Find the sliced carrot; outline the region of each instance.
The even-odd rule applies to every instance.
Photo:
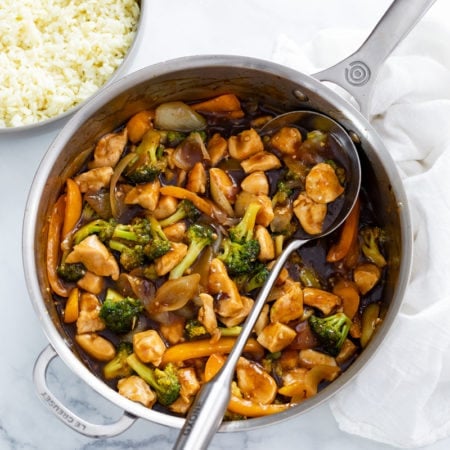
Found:
[[[77,321],[79,314],[79,289],[76,287],[71,290],[65,306],[64,315],[64,323],[72,323]]]
[[[355,283],[349,280],[341,279],[334,285],[333,289],[333,293],[337,295],[341,298],[343,306],[343,312],[352,320],[359,308],[360,298],[359,291]]]
[[[129,119],[126,125],[128,135],[128,139],[133,143],[137,143],[141,141],[144,135],[148,130],[152,128],[152,122],[151,122],[154,117],[154,111],[148,110],[144,110],[139,112],[133,116]]]
[[[221,115],[225,115],[230,118],[240,118],[244,116],[244,113],[241,108],[240,102],[236,95],[232,94],[224,94],[217,97],[198,103],[191,105],[191,108],[196,111],[202,112],[213,113]]]
[[[349,215],[341,228],[341,233],[338,242],[331,247],[328,252],[326,258],[326,262],[336,262],[341,260],[346,257],[350,250],[355,239],[357,240],[360,209],[360,201],[358,199]]]
[[[60,280],[57,274],[57,269],[60,257],[60,243],[65,211],[65,196],[61,195],[54,205],[49,218],[47,242],[46,263],[48,281],[52,290],[59,296],[66,297],[69,295],[69,291]]]
[[[64,239],[70,231],[72,231],[75,226],[79,220],[81,216],[82,208],[82,197],[80,189],[77,183],[69,177],[66,181],[66,189],[65,204],[64,221],[62,231],[62,239]]]
[[[164,195],[168,195],[179,199],[183,199],[191,201],[197,209],[209,216],[213,215],[214,210],[211,204],[196,194],[184,188],[176,186],[171,185],[165,186],[160,188],[160,194]]]
[[[235,342],[236,338],[228,337],[221,338],[216,342],[211,343],[209,339],[205,339],[181,343],[168,348],[163,355],[162,364],[181,362],[189,359],[196,358],[207,357],[214,353],[224,354],[228,354],[231,350]],[[264,351],[263,347],[254,339],[249,339],[243,351],[251,353],[255,356],[256,359],[260,359],[263,355]]]

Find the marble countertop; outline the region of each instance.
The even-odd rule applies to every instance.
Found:
[[[64,122],[59,122],[37,131],[18,134],[0,135],[0,190],[4,207],[0,225],[0,284],[4,293],[1,297],[2,313],[1,340],[3,344],[0,377],[0,449],[28,450],[111,449],[171,449],[179,431],[145,421],[139,420],[121,435],[108,439],[91,439],[76,433],[61,422],[44,407],[36,394],[32,376],[33,365],[38,355],[48,344],[28,296],[23,273],[21,255],[21,236],[22,220],[28,192],[35,172],[42,157]],[[278,36],[283,32],[300,44],[305,42],[321,29],[335,27],[370,30],[389,4],[389,0],[344,1],[328,0],[226,0],[219,1],[195,0],[148,0],[148,12],[145,22],[144,38],[129,71],[157,62],[180,56],[196,54],[235,54],[270,59]],[[210,449],[230,448],[245,449],[293,448],[331,450],[387,449],[391,447],[347,434],[339,429],[326,403],[297,418],[263,429],[246,432],[219,434],[213,439]],[[94,392],[57,358],[48,369],[48,383],[55,394],[81,416],[96,423],[109,422],[120,416],[121,411]],[[430,450],[442,450],[450,448],[450,438],[426,448]]]

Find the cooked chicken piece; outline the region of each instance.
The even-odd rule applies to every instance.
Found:
[[[359,265],[354,269],[353,274],[353,278],[360,291],[363,295],[370,291],[373,287],[377,284],[381,277],[381,272],[380,268],[376,265],[371,263],[364,263]]]
[[[269,195],[269,183],[267,177],[263,171],[255,171],[247,176],[242,180],[241,185],[240,184],[241,189],[251,194],[258,195],[262,194],[265,195]]]
[[[186,368],[180,368],[177,373],[179,381],[181,386],[180,391],[180,395],[176,401],[172,403],[169,407],[172,411],[182,414],[186,413],[193,401],[195,396],[200,389],[200,383],[196,375],[194,367],[188,367]]]
[[[105,284],[104,278],[93,273],[88,271],[81,279],[77,281],[77,286],[82,289],[93,294],[99,294],[103,291]]]
[[[234,206],[235,214],[238,217],[243,217],[247,209],[250,204],[256,202],[261,204],[261,208],[258,212],[256,219],[256,223],[265,227],[268,227],[274,218],[274,213],[271,199],[266,195],[255,195],[245,191],[241,191],[236,198],[236,202]]]
[[[308,287],[303,289],[303,303],[307,305],[321,310],[324,315],[328,315],[339,306],[341,305],[341,301],[340,297],[327,291],[315,288],[310,288]]]
[[[220,316],[227,317],[231,317],[241,311],[243,307],[243,302],[239,293],[236,285],[228,275],[225,265],[220,259],[214,258],[211,262],[208,283],[209,292],[213,295],[218,295],[216,311]]]
[[[236,313],[231,316],[221,316],[220,319],[223,324],[227,327],[232,327],[241,324],[246,318],[250,312],[255,300],[245,296],[241,296],[243,306],[240,311]]]
[[[92,169],[102,167],[114,167],[120,159],[127,142],[128,135],[126,127],[119,133],[110,133],[102,137],[98,142],[94,151],[93,160],[89,164],[89,168]]]
[[[208,143],[207,149],[210,156],[211,166],[213,167],[215,166],[228,155],[228,144],[226,139],[222,137],[219,133],[215,133],[211,138]]]
[[[97,236],[94,234],[89,236],[76,245],[66,258],[66,263],[74,263],[81,262],[85,266],[87,270],[99,276],[110,276],[114,280],[118,279],[120,271],[117,261],[108,249],[100,240]]]
[[[261,151],[242,161],[241,166],[246,174],[252,173],[256,171],[267,171],[281,167],[281,162],[274,154],[269,152]]]
[[[257,258],[261,261],[267,261],[271,260],[275,258],[275,250],[274,243],[272,237],[267,229],[259,224],[255,228],[255,239],[259,242],[260,250]]]
[[[217,168],[212,168],[209,170],[210,182],[210,190],[211,196],[215,203],[230,217],[234,216],[234,213],[232,205],[235,201],[238,188],[229,175],[221,169]]]
[[[276,323],[271,323],[265,327],[259,335],[258,334],[257,340],[263,347],[267,349],[272,353],[280,351],[287,347],[294,339],[296,335],[296,331],[286,325],[279,322],[274,322]]]
[[[255,154],[264,150],[264,146],[262,141],[260,137],[257,132],[253,129],[243,131],[237,135],[231,136],[228,140],[228,147],[229,153],[233,158],[238,160],[242,160],[246,159]]]
[[[343,344],[339,353],[336,357],[335,359],[336,359],[337,364],[341,365],[345,363],[351,359],[356,353],[358,349],[358,348],[350,339],[346,339]]]
[[[312,235],[318,234],[322,232],[323,225],[327,212],[327,205],[322,203],[317,203],[304,193],[301,193],[294,202],[293,205],[293,210],[301,225],[305,232]]]
[[[180,242],[184,239],[187,228],[186,224],[183,220],[172,225],[163,228],[163,231],[167,238],[168,239],[173,242]]]
[[[164,219],[168,217],[176,211],[178,203],[178,201],[175,197],[163,195],[160,195],[159,198],[158,203],[156,207],[153,212],[153,216],[158,220]]]
[[[162,276],[168,273],[183,259],[187,252],[188,246],[183,243],[172,242],[170,250],[166,254],[159,258],[155,259],[155,264],[156,272],[158,276]]]
[[[172,318],[166,323],[160,323],[159,330],[162,336],[170,345],[174,345],[183,341],[184,341],[184,337],[185,331],[184,327],[185,325],[185,320],[175,315],[170,317]]]
[[[127,192],[124,200],[126,204],[136,204],[141,206],[141,207],[150,211],[154,211],[158,204],[160,188],[160,183],[157,179],[156,181],[137,185]]]
[[[218,328],[217,318],[214,309],[214,300],[212,296],[206,293],[200,293],[199,296],[202,305],[199,309],[198,314],[198,319],[203,325],[207,331],[211,336],[211,341],[213,342],[217,341],[220,337],[220,331]]]
[[[109,186],[111,178],[114,172],[112,167],[99,167],[87,171],[82,173],[74,178],[74,179],[79,186],[82,193],[91,192],[96,192],[105,187]]]
[[[119,394],[133,401],[142,403],[145,407],[151,408],[155,404],[157,399],[156,394],[152,391],[147,383],[143,379],[136,375],[133,375],[128,377],[120,379],[118,382],[117,386]]]
[[[319,163],[312,167],[312,168],[306,177],[305,185],[306,195],[317,203],[324,203],[324,204],[332,202],[344,192],[344,188],[340,184],[334,169],[330,164],[324,163]]]
[[[115,347],[110,341],[105,338],[94,333],[84,333],[82,334],[78,334],[75,336],[75,340],[80,347],[93,358],[99,361],[107,362],[111,360],[115,357],[116,353]]]
[[[203,163],[197,162],[193,167],[188,173],[187,177],[186,188],[187,189],[192,192],[203,194],[206,192],[207,176]]]
[[[166,350],[166,347],[164,342],[157,331],[152,329],[151,329],[133,334],[133,348],[135,353],[142,362],[147,363],[151,363],[155,366],[159,366],[162,360],[162,356]]]
[[[306,374],[308,373],[308,369],[306,368],[300,367],[296,367],[291,369],[284,372],[283,371],[282,378],[283,384],[284,386],[299,382],[304,382]]]
[[[300,366],[307,368],[311,368],[318,365],[337,366],[336,360],[332,356],[310,349],[304,349],[299,352],[299,356]]]
[[[303,294],[300,283],[288,279],[282,287],[282,293],[272,305],[270,313],[270,318],[271,322],[278,322],[287,323],[303,316]]]
[[[277,384],[273,377],[268,374],[260,365],[241,356],[236,367],[237,384],[244,398],[251,400],[253,402],[261,404],[271,404],[275,399],[277,392]]]
[[[101,304],[97,297],[93,294],[85,292],[81,294],[80,298],[79,309],[79,313],[78,318],[76,324],[77,330],[77,334],[90,333],[97,331],[105,330],[105,324],[103,320],[99,317],[99,313],[101,308]]]
[[[283,127],[276,133],[272,137],[270,141],[271,145],[280,152],[287,155],[291,155],[296,154],[299,149],[302,142],[302,136],[300,132],[297,128],[291,127]]]

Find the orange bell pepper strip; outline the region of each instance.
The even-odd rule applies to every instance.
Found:
[[[189,106],[195,111],[209,113],[214,113],[220,115],[224,115],[230,118],[241,118],[244,116],[244,112],[242,111],[239,99],[233,94],[225,94]]]
[[[65,206],[64,219],[62,231],[62,240],[73,230],[75,226],[78,222],[81,216],[82,208],[82,197],[80,189],[77,183],[70,178],[66,180],[66,187]]]
[[[341,260],[346,257],[358,235],[358,229],[360,210],[360,202],[358,198],[352,210],[342,226],[340,236],[338,242],[331,246],[327,254],[326,259],[327,262],[336,262]]]
[[[292,406],[290,403],[280,404],[263,404],[244,399],[232,394],[228,406],[229,411],[248,417],[258,417],[282,412]],[[225,362],[226,358],[223,355],[216,353],[211,354],[206,363],[204,376],[206,382],[212,379],[221,368]]]
[[[71,290],[65,306],[64,313],[64,317],[63,319],[65,323],[72,323],[77,321],[79,314],[79,289],[76,287]]]
[[[176,186],[168,185],[160,188],[160,194],[174,197],[178,199],[183,199],[191,201],[197,209],[209,216],[213,216],[214,209],[212,205],[201,197],[194,193],[184,188]]]
[[[68,298],[69,292],[66,286],[62,283],[57,274],[57,269],[60,257],[60,246],[61,236],[64,218],[65,204],[65,196],[61,195],[54,205],[49,218],[48,229],[46,259],[47,276],[51,288],[57,295]]]
[[[145,133],[152,128],[152,120],[154,117],[154,111],[148,110],[144,110],[139,112],[130,118],[127,123],[126,127],[128,135],[128,139],[135,144],[141,141]]]
[[[177,344],[168,348],[163,355],[161,364],[174,363],[181,362],[189,359],[205,357],[209,356],[214,353],[226,354],[230,352],[235,342],[236,338],[232,337],[222,337],[216,342],[211,343],[209,338]],[[258,359],[262,358],[264,351],[263,347],[254,339],[250,338],[247,342],[243,351],[251,353]]]

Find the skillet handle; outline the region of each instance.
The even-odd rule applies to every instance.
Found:
[[[414,27],[436,0],[394,0],[367,39],[357,51],[342,61],[331,67],[311,76],[321,81],[330,81],[338,85],[350,93],[359,104],[362,114],[367,117],[369,104],[374,81],[382,64],[396,47]]]
[[[72,412],[57,399],[50,390],[47,384],[46,376],[49,365],[57,354],[51,345],[48,345],[37,358],[33,371],[33,379],[37,393],[40,399],[51,412],[59,419],[68,426],[79,433],[92,438],[108,438],[120,434],[129,428],[138,418],[126,412],[115,422],[108,424],[93,424],[81,418]]]

